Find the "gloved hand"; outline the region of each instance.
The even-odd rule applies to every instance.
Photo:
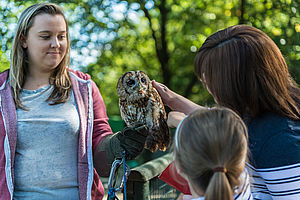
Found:
[[[120,146],[126,151],[126,158],[129,159],[133,159],[141,153],[144,147],[146,138],[148,134],[148,128],[144,125],[140,123],[136,123],[133,127],[127,127],[123,129],[123,131],[118,133],[117,136],[120,142]]]
[[[144,147],[146,138],[147,138],[148,132],[148,128],[144,125],[140,123],[137,123],[131,127],[125,127],[123,130],[111,135],[110,135],[103,139],[103,141],[99,146],[97,150],[96,154],[100,152],[106,152],[108,161],[110,164],[117,158],[121,158],[122,154],[122,153],[125,149],[126,155],[126,159],[133,159],[141,153]]]

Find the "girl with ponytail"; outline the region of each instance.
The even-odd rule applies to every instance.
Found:
[[[247,156],[247,130],[245,125],[239,116],[229,109],[221,108],[213,108],[211,109],[202,109],[194,111],[182,120],[177,127],[173,149],[175,160],[175,165],[178,171],[187,181],[192,195],[189,199],[198,200],[245,200],[252,199],[249,184],[249,176],[246,170],[244,169]],[[183,199],[188,199],[186,194]]]

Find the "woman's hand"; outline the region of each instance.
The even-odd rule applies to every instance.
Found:
[[[168,116],[167,123],[170,128],[176,128],[180,122],[186,115],[184,113],[175,111],[170,111],[172,112],[169,112]]]
[[[136,157],[141,153],[144,148],[145,142],[149,132],[147,126],[141,123],[137,123],[130,127],[125,127],[122,131],[117,134],[117,137],[120,142],[120,146],[126,151],[126,159],[130,160],[135,158]]]
[[[171,90],[166,86],[163,84],[157,82],[153,80],[152,79],[152,84],[153,86],[158,92],[161,97],[164,104],[172,109],[172,105],[171,103],[172,99],[175,99],[176,95],[179,95],[177,94]]]
[[[194,103],[188,99],[178,94],[171,90],[166,86],[153,80],[152,79],[152,84],[153,86],[158,92],[162,99],[163,103],[167,106],[172,110],[181,112],[187,114],[197,109],[205,108]]]

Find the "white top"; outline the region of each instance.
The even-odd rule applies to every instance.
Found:
[[[241,184],[234,192],[234,200],[253,200],[253,199],[250,188],[250,183],[248,171],[245,169],[243,173],[242,173],[240,177],[242,181],[241,180]],[[183,200],[205,200],[205,198],[204,197],[200,197],[194,198],[190,195],[184,195],[183,198]]]

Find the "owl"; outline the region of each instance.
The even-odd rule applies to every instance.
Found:
[[[149,78],[144,72],[140,71],[129,71],[124,74],[119,78],[117,86],[117,93],[119,97],[119,104],[121,116],[125,122],[127,126],[132,126],[135,122],[140,122],[144,124],[148,127],[149,132],[145,144],[145,148],[151,150],[149,151],[155,152],[158,150],[165,151],[170,144],[171,138],[170,130],[166,122],[166,113],[161,98],[158,93],[156,89],[152,85],[152,83]]]

